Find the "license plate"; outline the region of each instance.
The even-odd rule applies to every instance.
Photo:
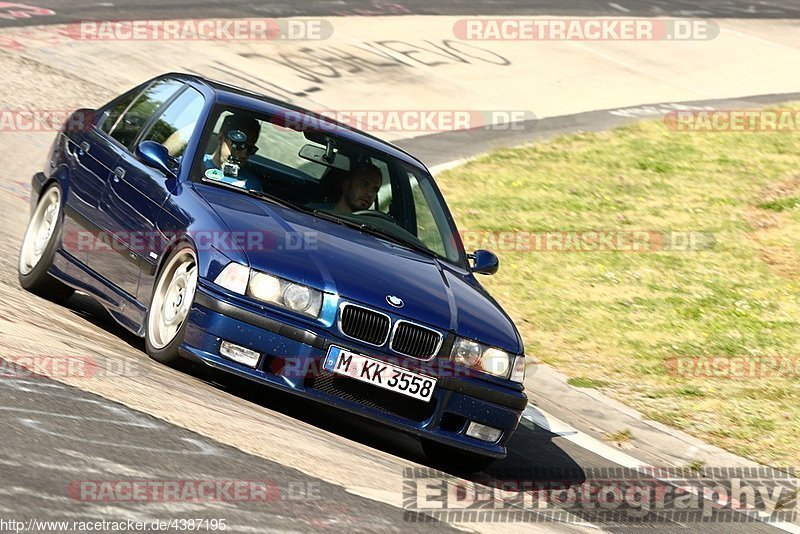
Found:
[[[339,347],[331,346],[329,350],[323,367],[328,371],[342,375],[411,397],[427,402],[431,399],[437,380],[431,377],[412,372],[377,359],[348,351]]]

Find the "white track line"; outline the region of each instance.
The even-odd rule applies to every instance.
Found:
[[[434,166],[429,168],[430,173],[435,176],[440,173],[453,168],[460,166],[469,162],[476,158],[465,158],[451,161],[446,163],[440,164]]]
[[[641,461],[588,435],[583,433],[537,407],[529,404],[523,414],[524,419],[578,446],[618,465],[647,475],[666,484],[671,484],[675,481],[665,477],[658,477],[657,473],[664,471]],[[734,510],[758,521],[789,533],[800,534],[800,526],[793,523],[766,521],[769,515],[763,512]],[[714,502],[724,507],[729,504],[716,499]],[[732,504],[739,508],[739,504],[734,501]],[[696,488],[692,493],[700,495]]]

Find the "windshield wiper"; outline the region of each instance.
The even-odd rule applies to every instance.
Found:
[[[364,225],[362,228],[373,235],[386,239],[394,243],[434,257],[439,257],[439,254],[428,247],[424,245],[411,240],[405,239],[401,237],[383,232],[379,228],[369,225]]]
[[[224,182],[203,177],[202,180],[205,183],[223,188],[229,190],[247,194],[250,196],[268,201],[279,206],[291,209],[296,209],[301,207],[286,201],[274,195],[257,190],[248,189]]]
[[[440,255],[423,244],[394,235],[387,233],[375,226],[334,215],[328,212],[317,209],[308,210],[316,216],[321,218],[357,229],[369,234],[392,242],[419,252],[436,257],[440,257]]]

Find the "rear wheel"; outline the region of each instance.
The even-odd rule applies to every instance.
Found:
[[[183,340],[187,326],[187,319],[194,300],[198,276],[197,255],[189,245],[182,245],[175,249],[167,259],[157,279],[146,324],[146,348],[150,357],[166,365],[175,366],[183,362],[178,350]]]
[[[427,439],[421,439],[421,445],[426,456],[436,467],[440,467],[445,470],[460,473],[475,473],[483,471],[491,466],[496,459],[482,455],[471,453]]]
[[[21,246],[18,267],[18,276],[21,287],[33,293],[56,302],[62,302],[66,300],[74,293],[73,289],[51,276],[48,271],[52,264],[61,234],[62,219],[61,214],[61,191],[59,185],[55,183],[45,190],[33,212]]]

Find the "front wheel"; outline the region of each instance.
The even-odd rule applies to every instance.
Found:
[[[21,246],[18,265],[18,278],[21,285],[26,290],[45,298],[58,302],[66,301],[75,291],[51,276],[48,271],[53,262],[61,232],[62,219],[61,214],[61,189],[55,182],[43,192],[32,215]]]
[[[149,356],[155,360],[170,366],[178,366],[182,361],[178,350],[183,340],[186,330],[189,312],[194,300],[198,277],[198,265],[196,253],[189,245],[181,245],[169,255],[156,281],[146,324],[146,348]]]
[[[481,472],[490,467],[494,463],[495,458],[485,456],[468,452],[427,439],[422,439],[421,443],[424,454],[436,467],[440,467],[448,471],[469,474]]]

